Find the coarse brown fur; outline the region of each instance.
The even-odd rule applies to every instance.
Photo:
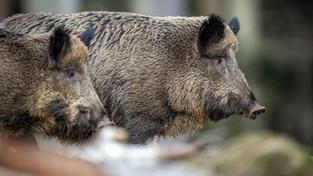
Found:
[[[235,18],[231,21],[230,26],[225,23],[222,18],[214,15],[207,17],[153,17],[129,13],[107,12],[85,12],[73,14],[50,14],[44,13],[16,15],[3,21],[4,25],[12,30],[24,33],[39,33],[51,30],[56,25],[63,25],[74,34],[79,34],[85,29],[89,27],[95,28],[95,35],[89,46],[90,64],[89,70],[96,90],[108,111],[110,118],[119,126],[126,128],[130,134],[130,141],[134,143],[141,143],[155,135],[176,136],[197,132],[208,119],[215,121],[237,113],[248,114],[255,105],[256,101],[248,86],[244,76],[238,66],[235,56],[235,52],[238,46],[238,42],[235,35],[239,29],[239,21]],[[254,118],[261,111],[248,115]]]
[[[58,138],[67,142],[79,142],[84,140],[90,136],[97,128],[98,122],[105,118],[104,109],[101,102],[92,85],[87,69],[87,48],[79,38],[70,35],[60,27],[56,28],[52,33],[48,33],[37,35],[24,35],[12,32],[0,27],[0,82],[1,86],[0,91],[0,129],[12,136],[27,135],[37,133]]]

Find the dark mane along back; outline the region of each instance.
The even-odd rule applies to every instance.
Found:
[[[14,32],[10,31],[1,26],[0,27],[0,38],[15,37],[20,37],[24,35]]]

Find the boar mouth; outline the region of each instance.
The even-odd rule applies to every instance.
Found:
[[[244,111],[240,112],[239,111],[239,115],[241,115],[243,117],[248,118],[254,120],[259,116],[255,115],[252,115],[247,112],[242,112]]]
[[[238,114],[246,118],[250,119],[255,120],[260,114],[265,112],[265,107],[261,106],[257,106],[257,107],[247,111],[239,111],[239,113],[235,111],[236,112],[229,112],[215,111],[215,113],[212,113],[208,115],[209,119],[216,122],[223,119],[226,119],[235,114]],[[216,113],[217,112],[219,113]]]
[[[253,119],[253,120],[257,118],[260,114],[265,112],[265,107],[260,105],[256,102],[251,104],[250,106],[246,104],[244,105],[239,103],[233,104],[230,106],[229,104],[227,105],[211,108],[212,109],[207,109],[207,117],[211,120],[216,122],[223,119],[226,119],[235,114],[238,114],[246,118]],[[244,108],[244,107],[248,107],[249,108]]]
[[[232,115],[236,113],[234,112],[224,112],[226,111],[215,109],[217,110],[210,111],[207,115],[208,118],[213,121],[216,122],[220,120],[229,118]]]
[[[81,113],[77,113],[73,119],[68,113],[68,105],[63,101],[58,99],[49,103],[47,107],[47,111],[53,116],[56,123],[55,125],[48,133],[49,136],[57,137],[59,139],[63,142],[68,143],[79,143],[84,141],[88,139],[97,132],[99,124],[101,119],[96,118],[92,112],[88,113],[88,114],[80,112]],[[102,122],[108,124],[108,121]]]
[[[62,142],[69,143],[69,144],[74,143],[78,144],[83,142],[89,139],[98,131],[99,119],[93,117],[87,118],[83,115],[78,115],[75,119],[74,121],[68,121],[61,123],[57,124],[52,133],[52,135],[56,137],[62,141]]]

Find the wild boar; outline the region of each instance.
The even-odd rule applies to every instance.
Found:
[[[37,33],[50,31],[57,25],[65,25],[66,29],[75,34],[81,34],[87,27],[93,27],[95,34],[89,46],[89,69],[93,83],[98,94],[108,112],[110,118],[116,125],[128,129],[131,143],[142,143],[156,135],[165,136],[178,136],[185,134],[196,133],[208,119],[215,121],[228,117],[234,114],[241,114],[253,119],[259,114],[265,111],[265,107],[258,104],[248,85],[244,75],[239,68],[235,56],[238,46],[236,35],[240,27],[238,19],[234,17],[228,25],[220,16],[214,15],[207,17],[154,17],[130,13],[108,12],[84,12],[72,14],[50,14],[46,13],[22,14],[8,18],[3,21],[4,25],[14,31],[25,33]]]
[[[57,27],[50,33],[34,35],[26,35],[15,33],[0,27],[0,127],[1,131],[16,137],[23,135],[43,134],[47,136],[56,137],[65,142],[82,142],[94,133],[97,129],[98,123],[103,122],[108,118],[105,113],[103,106],[93,86],[87,70],[87,59],[88,53],[87,48],[83,42],[77,37],[71,35],[61,27]],[[83,33],[82,40],[86,39]]]

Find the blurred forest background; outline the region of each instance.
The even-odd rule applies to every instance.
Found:
[[[236,135],[240,133],[258,130],[270,130],[278,133],[285,134],[294,138],[298,141],[313,149],[313,1],[309,0],[199,0],[0,0],[0,18],[4,18],[17,13],[38,12],[68,13],[73,12],[99,10],[132,12],[150,15],[161,16],[201,16],[215,13],[223,16],[226,20],[230,20],[232,16],[236,16],[240,19],[241,25],[241,31],[239,32],[240,50],[237,56],[238,61],[247,78],[250,85],[260,103],[266,105],[268,111],[255,121],[239,118],[231,118],[215,124],[209,124],[207,129],[220,129],[228,131],[229,134]]]

